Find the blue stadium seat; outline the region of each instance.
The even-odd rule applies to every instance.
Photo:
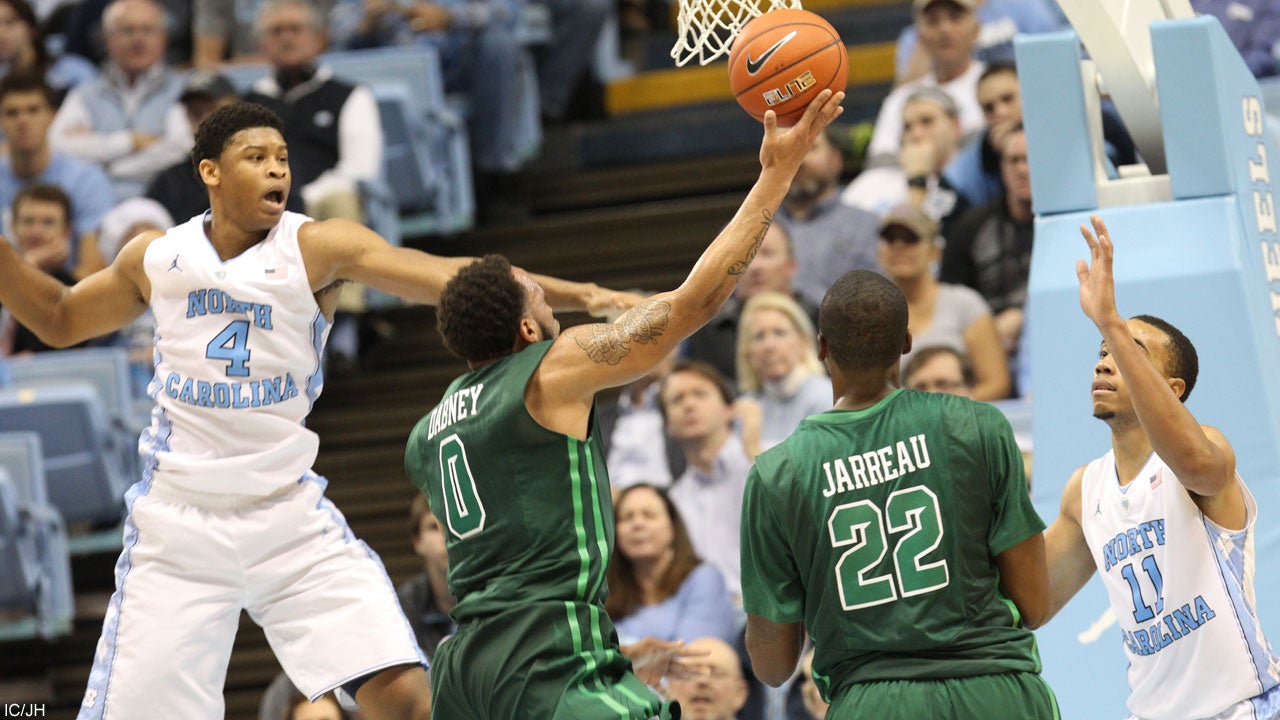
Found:
[[[13,388],[61,385],[68,380],[81,380],[89,382],[95,387],[103,401],[114,438],[112,443],[119,448],[119,466],[128,480],[137,479],[140,471],[139,456],[137,449],[139,435],[149,421],[150,403],[146,404],[146,412],[142,414],[132,392],[128,352],[125,348],[103,347],[45,352],[13,359],[10,365]]]
[[[431,137],[426,124],[419,112],[420,106],[407,83],[381,81],[370,85],[377,100],[384,138],[384,171],[387,182],[395,195],[398,206],[403,212],[431,210],[437,200],[437,190],[441,183],[442,169],[431,162]]]
[[[33,432],[0,432],[0,467],[6,470],[13,481],[20,502],[30,505],[49,505],[49,501],[46,476],[44,468],[42,443],[39,435]]]
[[[321,58],[322,63],[332,68],[335,76],[370,86],[379,100],[380,110],[393,98],[404,103],[403,129],[389,127],[384,117],[384,144],[414,141],[419,143],[415,156],[429,195],[401,205],[403,234],[410,235],[455,233],[470,228],[474,220],[474,199],[470,169],[470,157],[465,122],[457,103],[446,98],[438,53],[427,45],[329,53]],[[399,197],[403,193],[392,175],[398,170],[385,164],[393,157],[389,152],[383,159],[388,181]],[[406,96],[397,84],[409,90]]]
[[[0,610],[10,611],[21,610],[33,613],[35,609],[35,598],[39,582],[39,563],[32,538],[26,531],[25,524],[20,518],[16,492],[6,470],[0,467],[0,577],[5,577],[5,582],[0,583]]]
[[[41,440],[50,503],[59,510],[68,524],[118,525],[124,517],[123,497],[127,484],[120,463],[121,452],[116,434],[112,432],[102,400],[93,384],[78,380],[62,384],[0,389],[0,432],[26,431],[38,434]]]
[[[74,602],[65,527],[60,515],[49,504],[32,501],[32,494],[38,495],[44,479],[17,474],[0,458],[0,579],[0,610],[5,618],[0,623],[0,641],[39,637],[50,639],[70,632],[74,613]],[[14,438],[0,432],[0,452],[25,448],[22,453],[39,452],[38,438],[28,434]],[[19,467],[38,467],[38,456],[34,463],[18,462]]]

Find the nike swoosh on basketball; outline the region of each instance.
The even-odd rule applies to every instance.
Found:
[[[792,31],[783,37],[763,52],[759,59],[754,59],[748,54],[746,61],[746,68],[749,75],[755,75],[769,58],[784,45],[797,35],[797,31]]]

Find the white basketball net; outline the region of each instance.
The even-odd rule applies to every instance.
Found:
[[[680,10],[678,16],[678,38],[670,53],[677,66],[683,66],[696,56],[700,65],[706,65],[728,52],[739,31],[753,18],[773,10],[783,8],[801,8],[800,0],[680,0]]]

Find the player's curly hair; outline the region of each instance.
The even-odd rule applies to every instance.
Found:
[[[240,101],[217,109],[203,120],[196,131],[194,145],[191,156],[192,164],[198,178],[200,162],[205,159],[218,160],[235,134],[243,130],[262,127],[275,129],[283,135],[284,129],[282,119],[274,112],[261,104],[245,101]]]
[[[1197,351],[1187,336],[1170,323],[1158,317],[1147,315],[1138,315],[1133,318],[1161,331],[1168,338],[1170,366],[1163,369],[1173,378],[1181,378],[1186,385],[1179,399],[1185,403],[1196,383],[1199,368]]]
[[[908,329],[908,310],[905,297],[894,283],[878,273],[866,270],[853,270],[841,276],[826,293],[819,311],[819,332],[824,337],[835,364],[843,370],[887,369],[899,362]]]
[[[473,363],[489,361],[512,353],[517,340],[520,321],[524,314],[527,300],[525,288],[515,279],[510,262],[502,255],[489,254],[461,269],[445,286],[437,310],[437,327],[447,349],[459,357]]]

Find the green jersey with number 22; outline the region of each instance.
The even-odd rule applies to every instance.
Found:
[[[873,407],[856,411],[834,410],[807,418],[785,442],[758,457],[749,477],[743,506],[742,557],[744,604],[748,613],[782,623],[804,621],[816,647],[814,674],[829,696],[854,682],[959,677],[1019,671],[1040,671],[1033,633],[1021,628],[1016,607],[1000,592],[995,556],[1045,529],[1030,502],[1021,456],[1006,418],[993,406],[949,395],[897,390]]]

